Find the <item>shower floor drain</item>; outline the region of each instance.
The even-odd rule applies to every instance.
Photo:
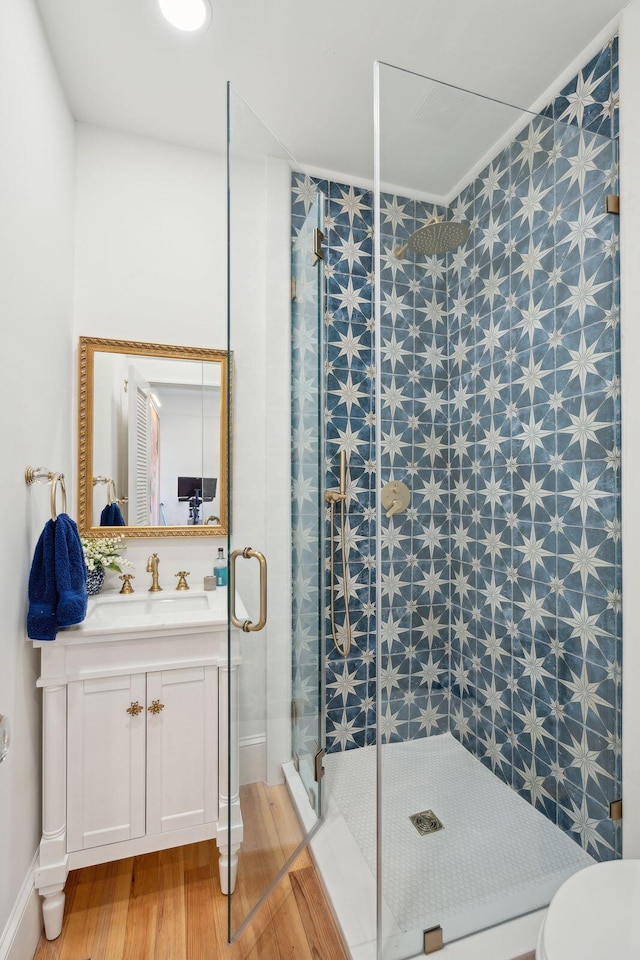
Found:
[[[438,831],[444,829],[444,825],[434,813],[431,809],[410,816],[410,820],[420,834],[421,835],[427,835]]]

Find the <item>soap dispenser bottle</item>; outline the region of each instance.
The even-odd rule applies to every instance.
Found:
[[[215,577],[217,587],[225,587],[227,584],[227,562],[224,556],[224,551],[221,546],[218,550],[218,556],[214,564],[213,572]]]

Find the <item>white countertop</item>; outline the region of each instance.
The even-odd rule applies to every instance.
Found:
[[[213,628],[218,631],[227,629],[227,587],[209,591],[199,588],[191,588],[187,591],[165,590],[155,593],[147,591],[124,595],[116,589],[106,589],[97,596],[89,598],[86,619],[80,624],[59,630],[54,644],[82,642],[99,636],[109,640],[124,636],[158,635],[163,633],[190,632],[202,632]],[[236,612],[239,619],[247,619],[246,611],[240,599],[236,593]],[[36,647],[48,646],[52,641],[33,641]]]

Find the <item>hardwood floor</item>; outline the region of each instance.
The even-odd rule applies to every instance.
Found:
[[[69,875],[64,923],[61,937],[50,942],[42,938],[33,960],[250,960],[349,960],[308,852],[301,854],[236,942],[227,945],[227,899],[219,891],[217,849],[213,840],[74,871]],[[302,834],[285,787],[266,788],[262,783],[242,788],[241,799],[246,828],[236,891],[232,900],[236,926],[258,899],[267,882],[276,875],[298,844]]]

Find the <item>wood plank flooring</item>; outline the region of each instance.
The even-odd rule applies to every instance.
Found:
[[[301,854],[236,942],[227,945],[227,898],[221,894],[218,879],[218,856],[214,841],[171,849],[71,872],[66,887],[67,900],[62,935],[53,942],[42,938],[33,960],[349,960],[308,852]],[[236,892],[232,901],[236,926],[258,899],[267,882],[277,874],[300,841],[301,830],[284,785],[272,788],[256,784],[242,788],[241,799],[245,829]]]

